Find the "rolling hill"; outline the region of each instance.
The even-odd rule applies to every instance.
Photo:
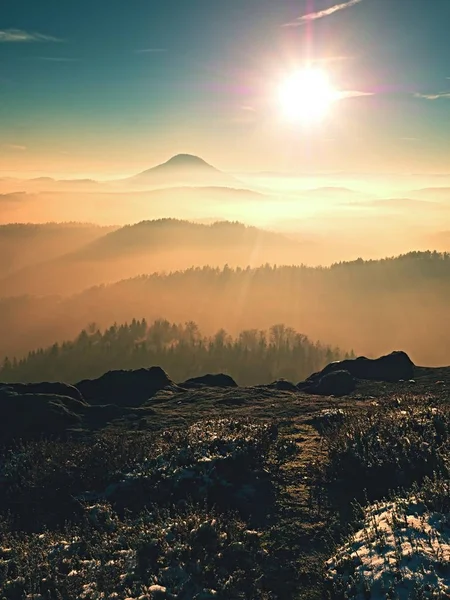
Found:
[[[185,269],[193,265],[236,266],[257,266],[267,263],[284,263],[301,262],[302,243],[290,239],[282,235],[234,222],[218,222],[208,225],[172,219],[149,220],[116,229],[81,246],[66,247],[66,254],[25,267],[0,279],[0,284],[4,296],[27,294],[45,295],[50,294],[68,294],[75,293],[94,285],[113,282],[147,273]]]
[[[28,268],[33,269],[34,265],[53,260],[65,254],[69,251],[74,251],[111,231],[114,228],[82,223],[49,223],[39,224],[15,223],[6,225],[0,225],[0,278],[11,274],[15,271]]]

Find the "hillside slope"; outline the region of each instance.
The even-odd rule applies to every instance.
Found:
[[[291,240],[284,236],[252,227],[247,227],[239,223],[219,222],[208,225],[173,219],[163,219],[152,221],[146,221],[116,229],[84,244],[75,245],[62,256],[40,263],[36,260],[32,267],[23,267],[0,280],[0,284],[4,296],[27,294],[47,295],[52,294],[72,294],[94,285],[114,282],[147,273],[185,269],[195,265],[257,266],[269,262],[283,263],[301,261],[302,244]]]
[[[249,268],[242,269],[199,267],[169,274],[156,274],[138,277],[105,286],[97,286],[66,298],[50,296],[27,296],[0,299],[0,355],[21,355],[28,350],[72,338],[93,321],[101,328],[145,317],[149,322],[161,318],[177,323],[195,321],[205,334],[210,335],[222,327],[234,335],[243,330],[268,328],[275,323],[283,323],[316,339],[369,356],[387,353],[399,347],[404,348],[416,363],[427,365],[446,365],[450,354],[448,298],[450,294],[450,257],[434,253],[414,253],[389,260],[344,262],[327,269],[296,266]]]

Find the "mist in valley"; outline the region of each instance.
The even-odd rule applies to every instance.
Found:
[[[450,260],[448,256],[435,253],[414,253],[391,260],[345,263],[328,268],[263,266],[255,269],[199,267],[167,274],[158,273],[125,280],[113,284],[93,287],[72,295],[25,295],[18,297],[4,297],[0,302],[0,351],[2,355],[22,357],[30,350],[74,339],[93,322],[96,328],[104,329],[115,323],[131,322],[132,318],[165,319],[178,324],[194,321],[205,335],[213,335],[221,328],[235,337],[245,330],[267,330],[275,324],[283,324],[314,340],[369,356],[376,356],[403,347],[419,365],[444,365],[450,349],[447,333],[449,324],[448,307]]]
[[[131,177],[114,180],[74,179],[68,180],[46,177],[25,180],[6,178],[0,181],[0,223],[81,223],[78,239],[61,236],[61,244],[48,240],[53,249],[48,253],[43,245],[35,243],[33,236],[43,237],[37,228],[28,237],[27,250],[18,236],[16,245],[12,227],[0,228],[0,243],[7,245],[0,269],[8,273],[55,258],[72,261],[70,269],[96,272],[94,279],[87,277],[86,282],[75,277],[80,286],[112,282],[118,279],[155,271],[180,269],[199,264],[254,266],[268,262],[279,264],[329,265],[344,260],[385,258],[414,250],[436,249],[442,251],[450,249],[446,224],[450,215],[450,176],[350,175],[335,173],[289,176],[271,173],[225,173],[192,155],[177,155],[164,163]],[[282,235],[266,249],[266,232],[246,241],[247,251],[232,252],[233,236],[228,239],[229,260],[213,247],[208,262],[202,258],[202,240],[196,248],[195,237],[179,228],[175,239],[174,232],[154,243],[155,229],[149,224],[145,241],[144,222],[164,219],[184,220],[199,224],[211,224],[223,221],[237,222]],[[84,254],[90,261],[77,268],[84,252],[73,255],[83,244],[89,228],[86,224],[117,229],[129,225],[135,226],[141,241],[137,244],[130,243],[130,252],[123,238],[134,236],[129,230],[117,239],[117,255],[124,251],[127,257],[114,256],[116,274],[105,256],[100,258],[88,250]],[[9,291],[27,293],[26,286],[16,288],[13,282]],[[60,293],[69,293],[75,291],[61,283]],[[132,253],[134,263],[126,264]],[[176,244],[184,250],[178,253]]]
[[[225,173],[192,155],[179,155],[163,164],[126,179],[103,181],[44,177],[30,180],[3,179],[0,200],[0,283],[1,291],[0,332],[0,356],[21,357],[31,350],[75,338],[90,322],[101,328],[135,319],[167,319],[178,324],[194,320],[207,336],[222,328],[234,336],[245,330],[266,330],[279,322],[310,337],[370,357],[399,348],[407,350],[417,363],[430,365],[445,364],[450,350],[446,335],[449,261],[445,255],[431,254],[427,250],[449,251],[450,235],[446,229],[450,211],[450,186],[446,178],[434,176],[368,178],[337,174],[294,176],[269,173]],[[380,259],[408,255],[392,260]]]

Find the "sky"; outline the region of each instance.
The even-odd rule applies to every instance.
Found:
[[[195,153],[224,171],[246,171],[380,173],[450,173],[450,0],[85,0],[0,0],[0,174],[32,176],[44,174],[109,177],[133,174],[181,152]],[[282,116],[277,93],[282,81],[308,62],[325,70],[334,87],[346,94],[317,126],[305,127]]]

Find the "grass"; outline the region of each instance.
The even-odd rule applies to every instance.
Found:
[[[407,496],[396,495],[389,501],[375,503],[364,509],[359,527],[327,563],[327,580],[333,598],[382,600],[386,598],[394,600],[411,599],[419,600],[431,598],[442,599],[448,598],[450,593],[450,517],[449,504],[450,480],[426,479],[422,487],[417,487]]]
[[[449,403],[428,397],[407,396],[392,398],[386,402],[373,405],[365,411],[328,415],[322,427],[327,459],[319,466],[320,476],[329,504],[344,515],[345,526],[341,531],[351,532],[342,543],[336,547],[332,558],[327,561],[325,574],[329,597],[337,599],[372,600],[442,599],[450,597],[450,459],[449,455],[450,419]],[[351,517],[349,508],[352,502],[356,509]]]
[[[361,500],[365,497],[371,500],[386,496],[391,490],[401,487],[407,488],[438,472],[447,478],[450,474],[450,459],[448,451],[450,440],[450,408],[448,402],[437,401],[431,397],[417,396],[398,396],[386,402],[373,404],[366,410],[357,412],[337,413],[333,419],[328,418],[322,429],[328,458],[320,467],[324,482],[334,488],[334,495],[350,496]]]
[[[201,421],[181,431],[166,430],[158,434],[119,435],[109,433],[78,441],[33,441],[8,449],[1,458],[3,486],[6,492],[0,500],[1,534],[0,588],[6,600],[29,598],[79,598],[96,600],[102,598],[199,598],[248,599],[279,597],[273,588],[275,579],[264,575],[278,570],[271,554],[265,547],[263,529],[268,527],[274,505],[280,465],[295,453],[295,446],[281,439],[276,423],[253,423],[246,419],[221,419]]]
[[[236,391],[245,401],[235,405],[195,396],[195,402],[179,404],[177,398],[157,406],[164,427],[158,430],[152,416],[152,431],[129,428],[125,424],[98,432],[85,432],[67,440],[37,440],[17,443],[0,451],[0,600],[108,600],[171,598],[179,600],[290,600],[407,598],[445,598],[448,573],[449,467],[450,404],[445,400],[426,395],[393,395],[376,401],[310,399],[293,395],[261,396],[257,402],[240,390]]]
[[[133,518],[120,519],[107,504],[85,505],[84,516],[79,525],[70,525],[60,532],[45,532],[31,535],[9,534],[4,528],[0,553],[0,586],[5,600],[57,598],[78,598],[88,600],[106,599],[185,598],[212,599],[269,598],[269,591],[265,590],[264,574],[268,556],[262,545],[260,532],[248,529],[244,523],[235,517],[193,507],[175,511],[146,511]]]
[[[35,440],[24,442],[19,442],[11,447],[4,448],[0,455],[0,483],[2,490],[0,501],[0,514],[9,514],[13,526],[24,531],[39,531],[45,527],[61,527],[67,520],[76,521],[80,515],[80,504],[75,497],[86,490],[97,492],[105,488],[118,473],[132,468],[138,462],[158,452],[163,442],[150,433],[128,435],[119,433],[109,432],[105,434],[96,434],[77,440]]]

